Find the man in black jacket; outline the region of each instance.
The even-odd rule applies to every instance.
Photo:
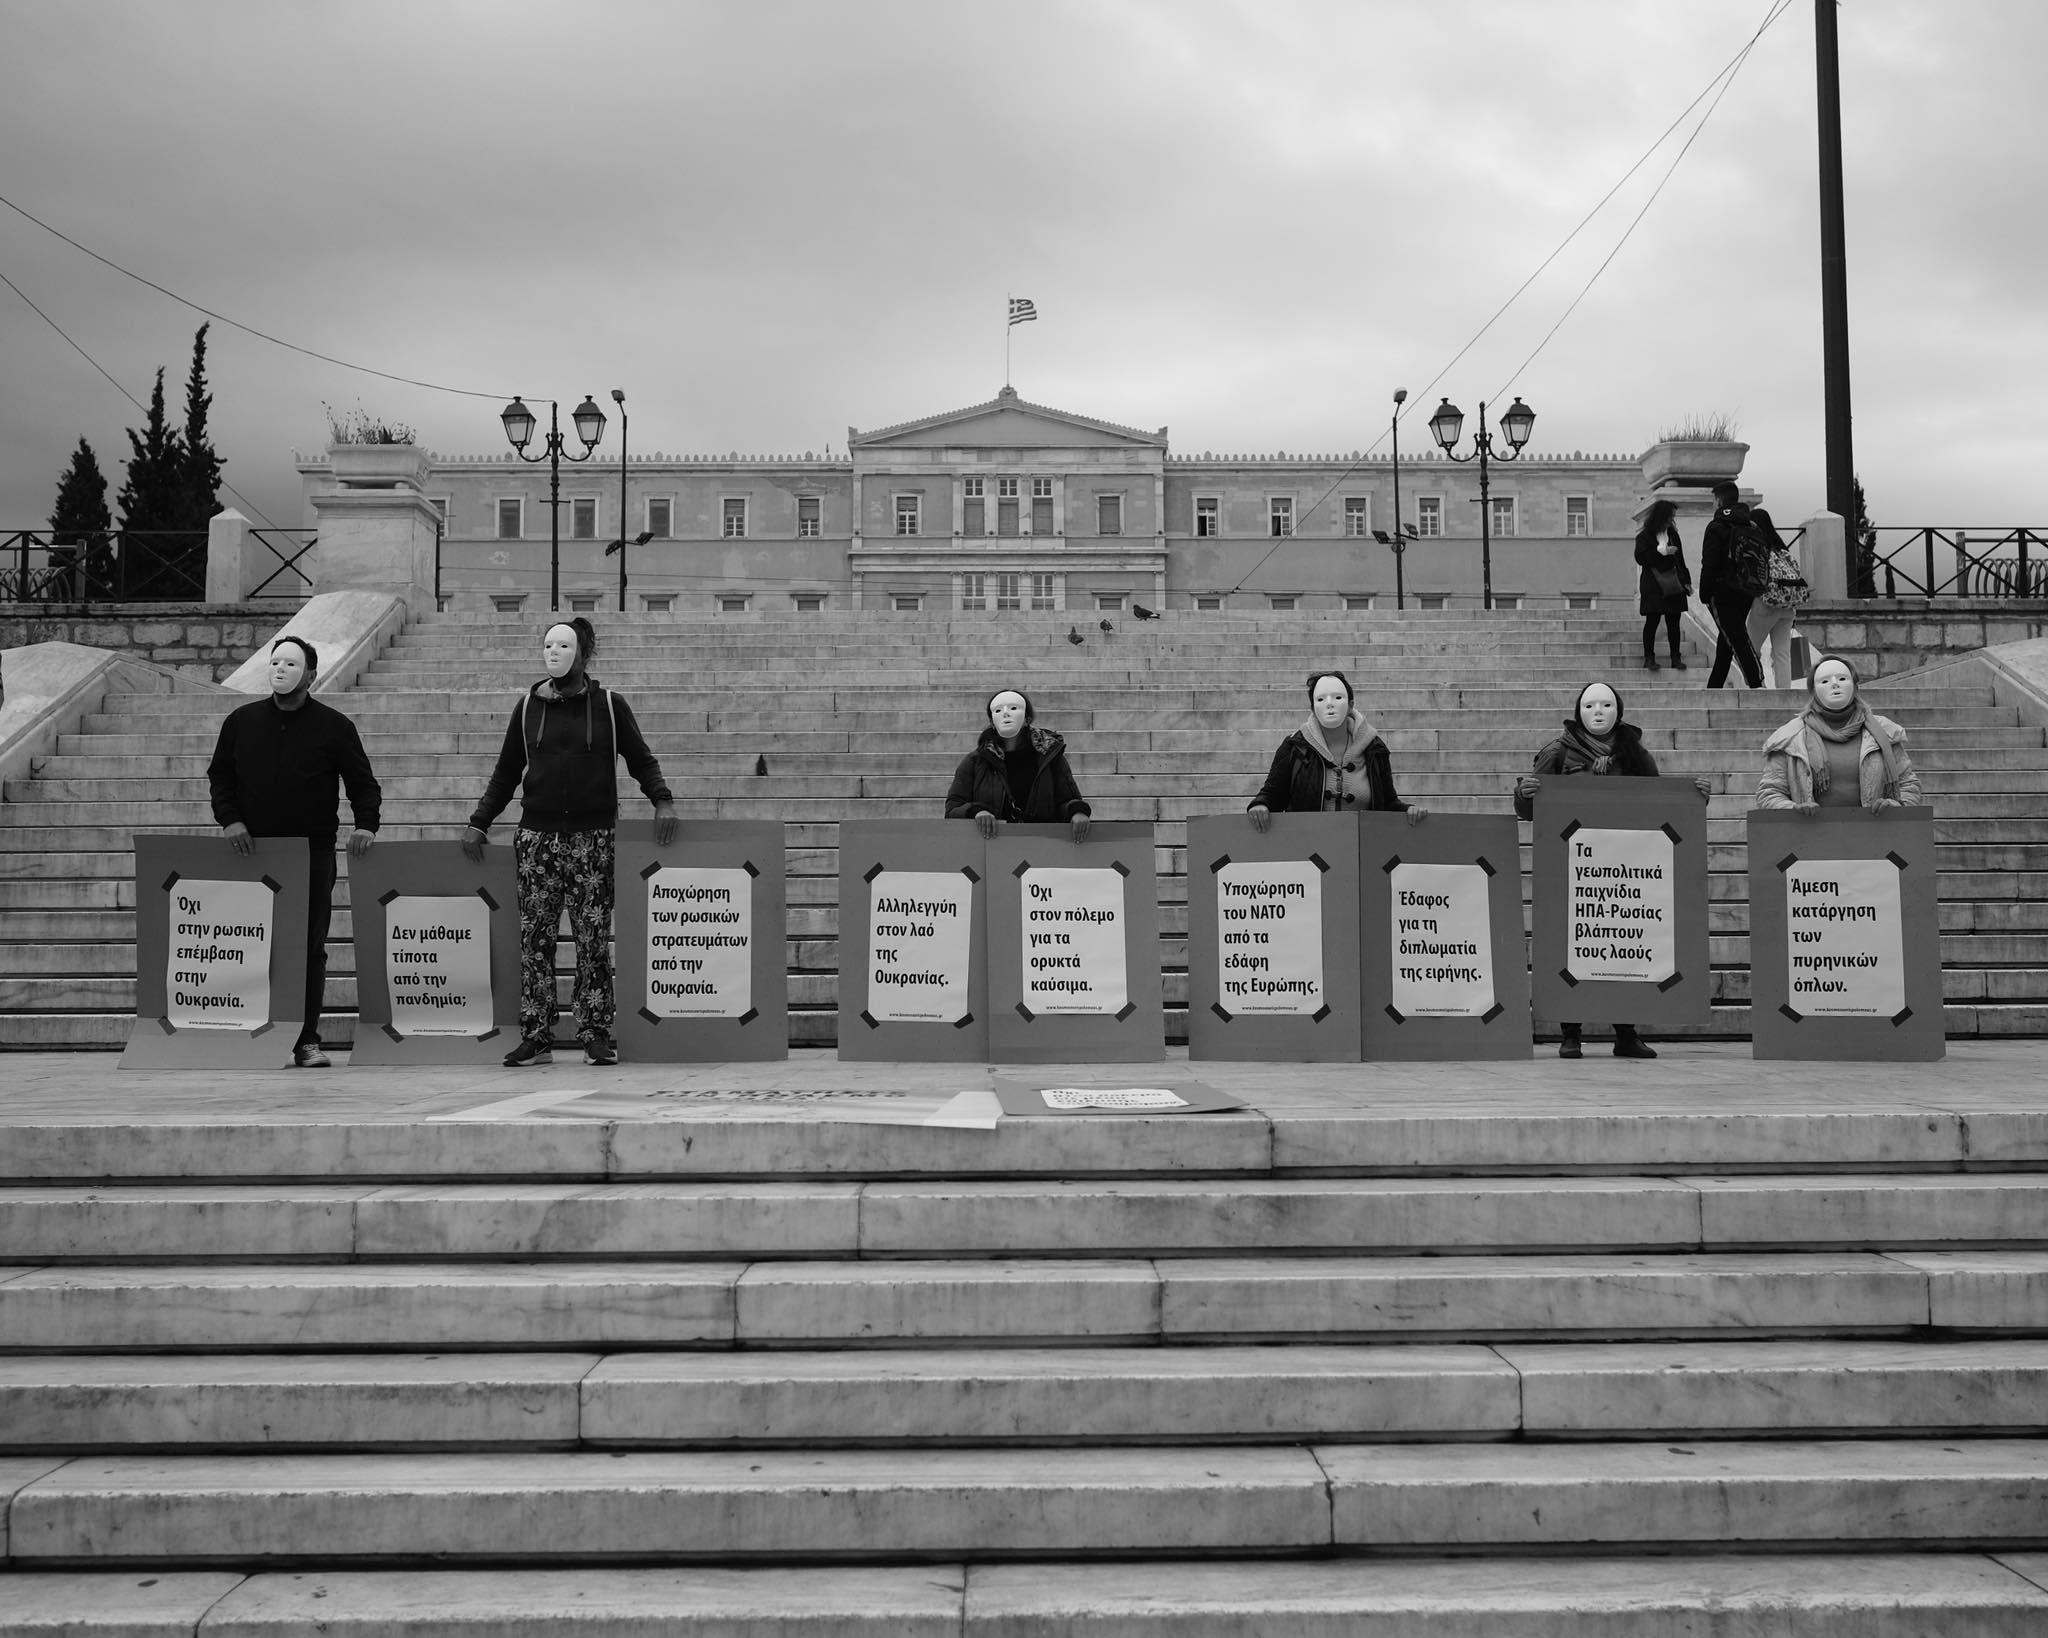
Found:
[[[309,845],[309,898],[305,1020],[294,1050],[295,1067],[328,1068],[319,1032],[336,866],[340,787],[345,786],[355,823],[347,846],[352,859],[368,853],[380,822],[381,793],[354,723],[343,714],[309,695],[318,667],[312,643],[287,635],[272,643],[269,660],[271,694],[237,709],[224,720],[208,772],[213,815],[236,853],[250,854],[255,837],[303,837]]]
[[[1703,533],[1698,589],[1701,597],[1712,609],[1720,632],[1707,686],[1710,690],[1724,687],[1732,661],[1738,665],[1746,685],[1753,689],[1763,687],[1763,673],[1746,626],[1755,595],[1738,584],[1735,561],[1737,544],[1749,528],[1748,509],[1741,501],[1739,487],[1727,479],[1713,486],[1717,510]]]

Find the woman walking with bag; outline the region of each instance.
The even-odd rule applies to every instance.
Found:
[[[1770,583],[1752,604],[1746,623],[1751,646],[1767,673],[1766,682],[1773,688],[1791,687],[1791,637],[1798,607],[1810,599],[1811,590],[1791,549],[1776,530],[1769,512],[1753,504],[1750,513],[1751,524],[1760,530],[1768,544]]]
[[[1671,665],[1675,669],[1687,669],[1681,650],[1680,621],[1692,590],[1692,577],[1675,524],[1676,504],[1669,499],[1653,502],[1635,539],[1634,557],[1639,567],[1639,611],[1644,617],[1642,640],[1644,668],[1653,671],[1660,669],[1655,653],[1655,630],[1661,619],[1666,632]]]

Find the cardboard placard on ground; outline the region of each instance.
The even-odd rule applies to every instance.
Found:
[[[250,855],[238,855],[222,836],[136,835],[136,1013],[122,1068],[270,1069],[289,1066],[304,1013],[310,845],[302,838],[258,838]]]
[[[1689,777],[1546,776],[1534,798],[1531,957],[1534,1014],[1545,1021],[1573,1021],[1595,1026],[1622,1021],[1651,1029],[1707,1024],[1711,1017],[1712,983],[1708,946],[1706,802]]]
[[[1359,1057],[1358,819],[1350,813],[1280,813],[1262,835],[1245,814],[1191,817],[1188,821],[1188,1026],[1190,1059],[1311,1062],[1356,1061]]]
[[[358,1019],[351,1064],[484,1064],[497,1061],[519,1040],[520,955],[515,862],[511,845],[489,844],[482,864],[471,864],[456,841],[377,842],[367,855],[347,862],[358,992]],[[392,978],[421,977],[420,991],[470,989],[477,978],[474,954],[439,957],[433,940],[392,939],[394,923],[465,930],[482,915],[487,979],[482,1027],[454,1032],[402,998],[411,985],[393,985]],[[474,1004],[457,1009],[466,1021],[477,1018]],[[463,951],[467,940],[448,940],[446,946]]]
[[[1809,817],[1790,810],[1753,810],[1748,814],[1751,1022],[1753,1055],[1760,1059],[1934,1061],[1945,1057],[1937,856],[1931,806],[1868,813],[1860,808],[1825,809]]]
[[[1095,823],[1087,843],[1074,844],[1067,825],[1004,825],[987,845],[988,912],[989,1056],[996,1062],[1134,1062],[1160,1059],[1164,1053],[1155,853],[1150,822]],[[1031,937],[1050,941],[1026,947]]]
[[[637,1122],[757,1121],[796,1118],[827,1123],[898,1125],[994,1131],[1002,1111],[993,1091],[982,1085],[943,1089],[836,1087],[706,1087],[651,1088],[613,1085],[594,1089],[542,1089],[427,1118],[436,1122],[558,1121]]]
[[[985,845],[972,822],[941,820],[843,821],[839,828],[839,1057],[849,1060],[983,1062],[988,1054]]]
[[[777,821],[684,821],[668,849],[657,846],[652,820],[623,821],[617,829],[615,914],[617,983],[616,1037],[623,1060],[638,1062],[707,1062],[779,1059],[787,1056],[787,951],[783,826]]]
[[[1133,1078],[1113,1083],[1085,1075],[1023,1079],[999,1074],[995,1080],[995,1096],[1002,1105],[1004,1119],[1062,1120],[1075,1116],[1092,1119],[1107,1115],[1220,1115],[1245,1106],[1244,1101],[1201,1081],[1157,1077]]]
[[[1523,928],[1518,827],[1512,815],[1431,814],[1413,827],[1398,813],[1361,814],[1360,933],[1363,1000],[1363,1056],[1369,1061],[1524,1059],[1532,1052],[1529,973]]]

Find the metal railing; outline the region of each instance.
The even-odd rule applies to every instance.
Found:
[[[87,604],[113,602],[203,602],[206,588],[207,535],[205,531],[142,531],[117,529],[80,536],[57,535],[45,530],[19,530],[0,537],[0,601],[22,604]]]
[[[312,594],[313,583],[307,572],[299,567],[300,561],[308,557],[317,543],[317,533],[301,528],[252,527],[247,533],[275,557],[279,563],[262,582],[242,596],[245,602],[269,597],[302,599]]]
[[[2048,599],[2048,531],[2030,527],[1984,528],[1917,526],[1878,526],[1862,542],[1852,543],[1849,582],[1851,597],[1951,597],[1981,599]]]

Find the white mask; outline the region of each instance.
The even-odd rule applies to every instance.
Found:
[[[1597,735],[1604,735],[1611,731],[1619,715],[1618,701],[1612,690],[1603,685],[1594,685],[1585,692],[1580,702],[1579,713],[1581,722],[1588,732]]]
[[[1006,690],[994,696],[989,705],[989,713],[999,736],[1006,741],[1016,738],[1025,725],[1027,708],[1024,696],[1014,690]]]
[[[1326,676],[1317,681],[1311,697],[1313,714],[1317,723],[1327,730],[1335,728],[1345,723],[1351,712],[1351,699],[1342,682],[1335,678]]]
[[[296,643],[284,642],[273,648],[268,659],[270,685],[275,695],[287,696],[297,691],[306,680],[307,672],[304,652]]]
[[[558,681],[568,676],[575,667],[579,647],[576,632],[565,623],[549,627],[543,639],[543,656],[546,669],[550,677]]]
[[[1851,668],[1839,661],[1825,661],[1814,671],[1812,691],[1817,702],[1824,708],[1831,711],[1843,711],[1856,698],[1856,682]]]

